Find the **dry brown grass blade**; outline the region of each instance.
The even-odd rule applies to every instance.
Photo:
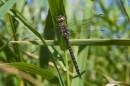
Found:
[[[44,86],[40,81],[35,79],[30,75],[13,67],[3,63],[1,63],[0,66],[0,71],[1,71],[5,72],[9,74],[16,75],[18,77],[26,80],[33,84],[35,85],[33,86]]]

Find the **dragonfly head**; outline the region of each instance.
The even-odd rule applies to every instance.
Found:
[[[58,17],[57,15],[57,20],[58,22],[62,22],[65,21],[65,17],[61,15],[59,15]]]

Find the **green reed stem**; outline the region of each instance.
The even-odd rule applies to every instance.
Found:
[[[64,53],[65,61],[67,72],[67,86],[70,86],[70,82],[69,69],[68,58],[67,54],[67,50],[65,50]]]

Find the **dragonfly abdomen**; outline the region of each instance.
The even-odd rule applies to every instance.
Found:
[[[75,69],[80,78],[81,78],[81,76],[79,68],[76,60],[72,49],[71,46],[68,46],[68,49],[72,60],[75,67]]]

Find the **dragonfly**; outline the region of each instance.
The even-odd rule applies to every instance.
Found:
[[[67,49],[68,49],[72,60],[76,71],[80,78],[81,78],[81,74],[76,60],[74,55],[73,51],[69,42],[69,30],[68,32],[67,27],[65,21],[65,17],[61,15],[60,15],[58,16],[57,17],[58,27],[59,27],[61,34],[65,41],[65,43],[67,47]]]
[[[69,32],[65,19],[66,18],[62,15],[58,15],[56,19],[58,23],[58,27],[63,38],[65,42],[66,47],[68,50],[73,63],[77,74],[79,77],[80,79],[81,77],[81,73],[78,66],[77,62],[75,58],[74,53],[72,49],[71,45],[69,41],[70,35],[70,30]],[[87,20],[86,23],[83,24],[86,24],[91,22]],[[91,20],[90,18],[89,20]]]

